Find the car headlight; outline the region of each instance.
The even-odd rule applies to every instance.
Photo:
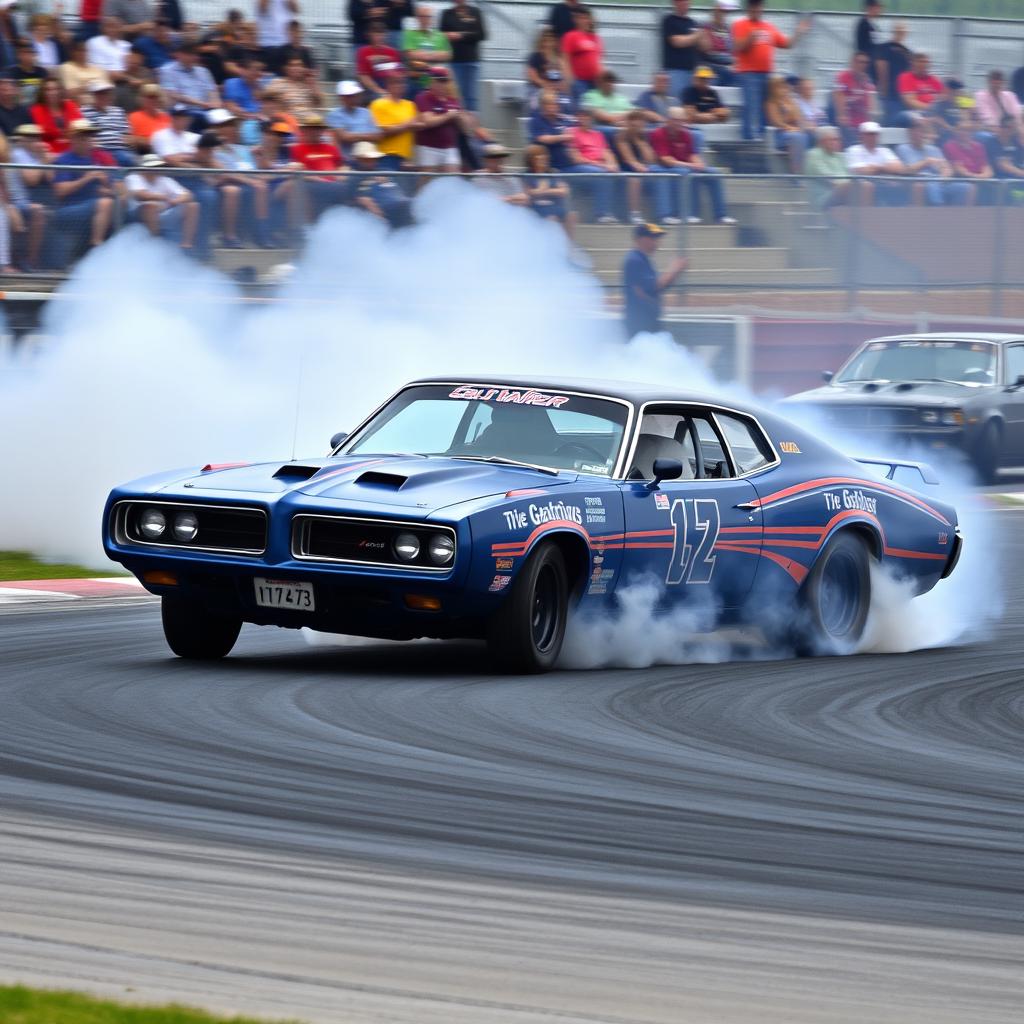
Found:
[[[451,561],[454,555],[455,545],[453,540],[448,534],[435,534],[430,539],[428,547],[429,556],[434,565],[442,566]]]
[[[173,531],[177,540],[184,542],[190,542],[194,540],[198,532],[198,521],[196,515],[190,512],[184,512],[177,515],[174,522]]]
[[[921,419],[924,424],[937,424],[940,420],[940,415],[938,411],[933,409],[926,409],[921,411]]]
[[[950,426],[959,426],[964,424],[964,416],[962,410],[956,409],[943,412],[942,417],[942,424]]]
[[[139,527],[142,534],[148,539],[155,540],[164,534],[166,527],[166,520],[163,512],[157,509],[149,508],[144,511],[141,516],[139,522]]]
[[[412,562],[417,558],[420,552],[420,543],[418,538],[412,533],[400,533],[394,538],[393,545],[393,549],[397,557],[401,560],[407,562]]]

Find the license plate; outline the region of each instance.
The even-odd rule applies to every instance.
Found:
[[[278,608],[300,611],[315,611],[315,605],[313,585],[308,582],[285,581],[256,577],[254,581],[256,604],[261,607]]]

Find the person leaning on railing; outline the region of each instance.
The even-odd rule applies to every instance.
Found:
[[[799,107],[795,101],[791,84],[784,77],[776,76],[769,81],[767,98],[765,102],[765,113],[768,124],[775,129],[775,149],[786,154],[787,168],[790,174],[802,174],[804,160],[809,138],[809,127],[804,121]]]
[[[16,209],[26,234],[24,256],[20,261],[21,270],[31,273],[39,268],[42,249],[50,209],[53,205],[52,182],[54,173],[41,167],[51,162],[52,156],[42,140],[41,131],[34,123],[21,125],[14,131],[13,144],[9,149],[6,137],[0,134],[0,161],[24,165],[37,165],[9,169],[6,174],[6,182],[10,201]]]
[[[803,172],[814,179],[809,182],[813,204],[823,210],[833,206],[849,204],[852,200],[851,195],[853,184],[847,177],[849,173],[843,149],[840,130],[836,126],[825,125],[816,131],[817,145],[807,152]]]
[[[888,179],[905,174],[904,166],[893,151],[887,147],[878,145],[881,129],[877,122],[864,122],[860,127],[859,133],[860,141],[846,150],[847,171],[861,179],[856,182],[859,193],[858,204],[868,206],[874,204],[894,206],[905,203],[907,188],[902,183]]]
[[[896,154],[905,166],[905,172],[908,176],[923,179],[913,183],[911,187],[912,201],[917,205],[941,206],[946,205],[974,205],[976,198],[976,188],[971,182],[949,180],[952,176],[952,169],[948,161],[933,143],[934,131],[923,118],[916,117],[908,129],[908,141],[896,147]]]
[[[538,144],[532,144],[525,149],[524,160],[527,172],[532,176],[526,182],[526,191],[530,201],[530,207],[541,218],[554,221],[561,224],[568,238],[573,239],[577,216],[569,207],[570,192],[566,183],[561,179],[550,175],[550,165],[547,148]]]

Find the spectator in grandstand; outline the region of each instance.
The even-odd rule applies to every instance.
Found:
[[[153,24],[152,31],[137,38],[134,43],[135,47],[142,52],[143,57],[146,67],[153,71],[157,71],[166,64],[173,62],[176,42],[169,20],[164,17],[157,17]]]
[[[729,110],[711,84],[714,79],[714,73],[708,66],[700,66],[695,72],[693,82],[683,93],[681,101],[693,133],[693,125],[725,123],[729,118]]]
[[[531,105],[535,105],[537,95],[548,87],[551,80],[548,76],[551,71],[557,71],[561,80],[562,59],[557,36],[551,26],[546,26],[539,31],[535,40],[534,48],[526,62],[525,75],[530,91]]]
[[[144,225],[154,237],[169,237],[177,240],[180,247],[186,253],[192,252],[199,224],[200,206],[192,193],[173,177],[160,173],[167,164],[158,156],[148,153],[142,159],[138,170],[128,175],[125,180],[125,191],[128,199],[129,215]]]
[[[348,15],[351,25],[351,39],[354,49],[370,43],[370,26],[379,23],[385,24],[386,29],[390,27],[386,23],[391,7],[387,0],[348,0]],[[401,17],[393,27],[396,31],[401,29]],[[402,17],[413,14],[411,10],[403,11]],[[393,41],[392,46],[398,47],[398,43]]]
[[[69,47],[69,59],[56,68],[56,75],[70,98],[80,101],[90,83],[99,80],[110,80],[103,70],[88,63],[86,43],[80,40],[71,43]]]
[[[380,132],[380,137],[377,146],[383,155],[380,159],[381,166],[389,170],[402,170],[412,163],[415,140],[415,130],[419,124],[419,113],[415,104],[405,98],[406,76],[398,70],[389,73],[386,82],[386,95],[373,101],[369,109]]]
[[[220,88],[224,107],[229,110],[237,117],[244,119],[254,117],[260,113],[259,95],[264,76],[264,65],[257,60],[244,57],[240,63],[241,74],[237,77],[227,79]]]
[[[789,173],[797,175],[802,173],[804,160],[809,141],[811,127],[805,123],[794,97],[792,87],[787,79],[777,76],[770,78],[765,107],[767,122],[774,130],[774,143],[777,150],[786,154],[786,163]]]
[[[302,180],[294,175],[266,178],[270,201],[270,225],[272,242],[284,244],[301,241],[300,223],[304,223],[307,218]],[[288,124],[279,121],[263,124],[260,142],[254,150],[254,156],[258,168],[262,170],[283,170],[293,164],[289,154],[293,131]]]
[[[675,259],[666,271],[659,275],[652,260],[661,238],[665,235],[664,229],[654,224],[641,224],[634,227],[634,247],[627,255],[622,266],[622,275],[625,331],[629,339],[641,332],[656,332],[660,330],[662,293],[672,286],[689,265],[689,261],[684,257]]]
[[[80,0],[79,9],[79,20],[76,38],[83,42],[101,33],[101,13],[103,0]]]
[[[540,217],[560,223],[569,239],[572,240],[576,221],[576,213],[569,208],[570,191],[568,187],[562,179],[551,176],[548,151],[543,145],[531,144],[524,151],[524,160],[527,173],[532,176],[526,181],[526,191],[530,201],[530,207]]]
[[[660,124],[666,122],[668,109],[678,103],[678,98],[672,96],[670,92],[670,77],[666,71],[657,71],[653,74],[651,87],[640,93],[635,102],[635,107],[644,111],[648,122],[655,124]]]
[[[793,86],[794,94],[794,99],[799,109],[804,122],[812,133],[818,128],[826,124],[828,120],[827,111],[820,104],[817,99],[816,85],[811,78],[798,78]],[[814,141],[813,136],[810,141]]]
[[[15,4],[9,1],[4,4],[0,4],[0,66],[5,67],[14,62],[16,58],[15,50],[20,34],[13,10]]]
[[[136,162],[135,154],[131,148],[131,129],[124,109],[112,103],[114,91],[112,83],[98,82],[90,86],[89,93],[90,99],[89,104],[83,107],[81,115],[92,123],[95,129],[94,144],[100,149],[110,154],[118,165],[122,167],[134,166]]]
[[[525,207],[529,205],[529,199],[523,181],[518,176],[507,173],[506,162],[511,153],[499,143],[490,143],[483,147],[484,168],[472,176],[471,181],[477,188],[487,192],[507,205]]]
[[[387,44],[387,31],[383,22],[373,22],[367,28],[367,43],[356,50],[355,61],[356,77],[366,92],[374,97],[384,95],[386,74],[401,67],[401,56],[398,50]]]
[[[929,179],[913,183],[911,193],[915,205],[973,205],[976,197],[976,188],[971,182],[950,180],[952,176],[952,168],[938,147],[931,142],[935,134],[927,121],[916,116],[908,128],[908,142],[897,146],[897,154],[905,166],[905,172],[908,176]]]
[[[714,218],[720,224],[731,225],[737,223],[728,213],[721,181],[714,168],[709,168],[696,149],[694,138],[687,125],[685,111],[681,106],[670,109],[669,122],[651,132],[650,143],[664,172],[690,177],[688,224],[701,223],[700,208],[700,190],[706,191],[712,206]],[[679,223],[679,191],[675,188],[663,186],[661,193],[660,212],[663,223]]]
[[[128,116],[129,125],[136,149],[149,146],[151,138],[155,132],[171,126],[170,114],[163,108],[163,93],[159,86],[151,83],[142,87],[140,91],[141,108]]]
[[[892,38],[876,46],[875,61],[876,86],[886,125],[894,126],[900,123],[904,108],[898,87],[899,77],[910,69],[912,58],[911,52],[904,42],[908,30],[903,22],[894,23]]]
[[[857,23],[854,35],[854,48],[855,52],[863,53],[868,59],[868,66],[866,70],[872,80],[876,81],[875,59],[878,48],[881,42],[876,21],[882,16],[883,5],[877,0],[863,0],[864,13]]]
[[[943,82],[930,73],[930,57],[925,53],[918,52],[913,55],[910,70],[903,72],[897,80],[897,88],[905,111],[898,122],[904,125],[911,123],[907,113],[917,113],[930,118],[930,108],[942,95],[944,91]]]
[[[401,51],[410,73],[410,84],[424,90],[430,88],[430,68],[450,63],[452,56],[451,47],[445,35],[440,30],[433,28],[433,11],[428,6],[421,4],[416,7],[415,15],[417,24],[416,28],[404,30],[402,37]]]
[[[462,173],[471,173],[483,169],[483,150],[485,146],[497,141],[486,127],[482,125],[477,114],[471,111],[463,111],[459,123],[459,148]]]
[[[747,16],[736,21],[732,26],[735,66],[743,93],[742,137],[747,140],[763,138],[766,127],[765,104],[768,81],[774,69],[775,53],[776,48],[790,48],[809,31],[811,23],[805,19],[799,22],[792,37],[788,37],[775,26],[763,19],[764,0],[747,0]]]
[[[181,43],[178,48],[175,61],[162,67],[159,72],[159,82],[171,103],[186,103],[194,112],[198,113],[218,108],[221,102],[218,89],[208,69],[199,64],[195,46],[189,43]]]
[[[932,104],[928,114],[936,133],[936,141],[941,147],[952,135],[955,127],[961,116],[968,117],[973,123],[975,119],[974,100],[965,92],[963,83],[959,79],[951,78],[944,81],[943,95]]]
[[[327,115],[326,123],[333,133],[336,141],[346,159],[350,158],[352,146],[362,141],[376,143],[380,136],[380,132],[368,108],[361,104],[365,94],[360,84],[352,80],[339,81],[336,87],[338,105]]]
[[[104,7],[106,13],[117,17],[121,20],[125,37],[129,39],[134,39],[149,32],[153,26],[154,13],[149,0],[105,0]]]
[[[627,114],[634,109],[632,103],[622,94],[616,91],[617,76],[609,69],[599,74],[594,88],[584,93],[580,99],[580,107],[588,109],[593,115],[596,126],[602,131],[610,141],[625,122]]]
[[[324,99],[315,73],[306,68],[299,58],[291,58],[286,65],[283,77],[274,80],[274,84],[292,112],[301,119],[304,115],[314,112],[323,105]]]
[[[37,64],[49,70],[58,66],[67,59],[67,52],[58,21],[53,15],[38,13],[32,15],[29,21],[30,36],[35,50]]]
[[[657,157],[646,138],[646,122],[643,110],[632,110],[627,116],[623,125],[616,133],[613,140],[613,149],[621,170],[632,176],[626,179],[626,191],[630,222],[634,224],[644,223],[646,219],[641,211],[645,181],[636,175],[659,174],[661,170]],[[648,182],[656,194],[660,183],[656,178]]]
[[[87,61],[89,65],[102,71],[113,81],[117,81],[124,73],[131,44],[124,38],[122,22],[119,18],[107,15],[102,20],[102,33],[88,39],[86,46]]]
[[[253,147],[241,143],[239,121],[225,109],[219,108],[208,114],[208,120],[220,143],[214,154],[214,163],[228,172],[221,179],[221,183],[239,185],[245,209],[252,214],[252,238],[257,246],[266,248],[271,246],[269,226],[269,183],[261,177],[246,173],[256,169]],[[238,248],[241,244],[235,234],[232,238],[225,238],[225,247]]]
[[[487,30],[480,8],[470,5],[464,0],[454,0],[453,6],[443,12],[439,26],[452,48],[451,66],[463,107],[467,110],[475,111],[479,109],[478,84],[480,61],[480,44],[487,39]]]
[[[88,244],[94,248],[103,243],[110,229],[114,210],[115,185],[110,175],[106,170],[81,171],[73,168],[113,166],[112,157],[93,146],[94,128],[87,120],[77,119],[69,125],[70,148],[54,158],[53,165],[56,172],[52,188],[59,204],[54,216],[55,227],[69,238],[81,237],[88,233]]]
[[[150,138],[150,146],[153,152],[160,156],[171,166],[187,167],[192,165],[200,135],[189,130],[192,120],[191,109],[185,104],[175,104],[170,111],[170,125],[155,131]]]
[[[263,89],[260,98],[261,112],[259,118],[261,123],[265,124],[275,121],[283,121],[289,124],[293,136],[297,139],[299,130],[298,120],[291,112],[282,92],[275,84],[271,83]]]
[[[804,173],[817,179],[810,182],[812,201],[820,210],[837,205],[849,204],[852,183],[849,179],[846,159],[843,153],[841,134],[837,127],[825,125],[816,131],[817,145],[808,151],[805,162]]]
[[[869,76],[869,59],[866,53],[858,51],[851,56],[849,67],[837,75],[832,97],[836,123],[840,129],[844,145],[853,145],[859,136],[859,129],[862,122],[877,120],[879,115],[876,86]]]
[[[1020,102],[1024,105],[1024,67],[1020,67],[1014,71],[1010,81],[1010,87]]]
[[[578,100],[588,90],[595,88],[599,76],[603,68],[604,46],[597,33],[595,20],[589,8],[578,6],[574,12],[574,29],[562,36],[560,45],[563,56],[563,73],[572,85],[573,96]]]
[[[670,75],[670,89],[677,104],[683,93],[689,85],[701,55],[701,45],[704,40],[704,34],[690,13],[690,0],[673,0],[673,12],[664,16],[660,24],[661,42],[661,67]]]
[[[574,121],[562,111],[557,95],[550,91],[545,91],[540,94],[537,108],[531,116],[528,127],[528,137],[532,143],[544,146],[548,153],[551,167],[559,171],[568,171],[573,164],[569,150],[572,139],[571,131]]]
[[[22,271],[31,272],[38,269],[50,204],[47,200],[53,175],[51,171],[27,167],[9,169],[5,176],[8,198],[17,211],[17,217],[12,224],[16,234],[24,234],[24,255],[19,261]],[[6,136],[0,135],[0,163],[35,165],[49,163],[51,156],[42,141],[40,128],[34,124],[25,124],[16,129],[13,145],[9,145]]]
[[[303,25],[298,19],[291,19],[287,24],[287,41],[272,51],[268,58],[267,69],[273,74],[280,76],[289,60],[298,58],[308,70],[312,71],[316,69],[317,63],[312,49],[305,44]]]
[[[33,120],[28,107],[20,101],[18,83],[5,75],[0,78],[0,130],[4,135],[9,136],[21,125],[29,123]]]
[[[579,0],[564,0],[553,5],[549,10],[547,21],[559,41],[567,34],[575,29],[575,15],[583,5]]]
[[[974,137],[971,120],[965,116],[961,116],[953,128],[952,137],[943,145],[943,151],[951,166],[956,178],[974,182],[979,186],[978,199],[992,198],[987,186],[979,184],[993,179],[994,173],[984,146]]]
[[[569,170],[576,174],[585,175],[575,187],[591,194],[593,198],[595,220],[601,224],[619,223],[612,211],[614,180],[611,176],[618,172],[618,165],[604,135],[595,127],[591,113],[585,109],[580,109],[576,124],[569,129],[570,142],[566,146],[570,163]]]
[[[246,59],[257,59],[265,64],[265,56],[263,48],[259,45],[257,28],[254,24],[247,22],[241,22],[238,26],[236,36],[224,54],[222,80],[231,77],[237,77],[241,71],[241,60]]]
[[[410,201],[392,177],[379,173],[379,165],[382,155],[379,149],[370,142],[355,143],[353,150],[356,173],[349,174],[349,201],[352,205],[388,222],[392,228],[407,226],[411,222]]]
[[[564,114],[570,115],[575,113],[577,104],[573,95],[571,84],[557,67],[547,69],[545,74],[547,79],[544,91],[549,91],[556,95],[560,108]],[[541,93],[539,91],[534,93],[529,105],[531,109],[536,109]]]
[[[988,135],[985,144],[989,162],[997,179],[1024,179],[1024,148],[1021,141],[1021,128],[1020,121],[1010,114],[1003,117],[995,134]]]
[[[986,89],[975,92],[975,106],[981,125],[990,133],[997,133],[1005,117],[1013,119],[1018,125],[1022,125],[1022,107],[1020,101],[1013,91],[1006,88],[1005,76],[1001,70],[995,69],[988,72]]]
[[[859,134],[860,142],[846,149],[846,163],[848,172],[863,179],[873,178],[878,180],[862,180],[857,182],[860,192],[860,204],[871,205],[877,201],[882,205],[901,205],[906,199],[906,188],[902,183],[883,179],[904,175],[904,166],[891,149],[879,145],[881,128],[877,123],[868,121],[861,124]]]
[[[188,186],[200,203],[201,208],[199,237],[200,239],[219,222],[222,236],[221,245],[227,248],[241,248],[238,232],[239,210],[241,206],[243,187],[232,180],[230,175],[205,173],[187,181]],[[189,159],[189,165],[210,171],[219,168],[218,157],[221,143],[216,131],[207,131],[198,137],[193,155]]]
[[[38,89],[35,102],[30,110],[32,120],[41,128],[44,142],[54,154],[65,153],[70,147],[70,137],[69,132],[71,124],[83,118],[78,104],[67,98],[57,79],[47,79]]]
[[[115,102],[127,111],[132,111],[138,108],[139,104],[138,92],[143,85],[153,83],[155,79],[154,73],[145,66],[144,57],[140,50],[133,44],[127,56],[125,72],[115,83]]]
[[[728,14],[739,9],[739,0],[713,0],[711,19],[703,25],[704,39],[702,43],[703,59],[714,71],[720,86],[731,86],[736,84],[735,63],[731,30],[727,18]]]
[[[287,24],[299,14],[299,0],[256,0],[256,18],[258,41],[263,50],[263,61],[267,62],[275,50],[288,42]]]
[[[460,168],[459,140],[460,122],[462,111],[461,105],[453,94],[451,74],[446,67],[437,67],[431,70],[431,86],[417,94],[415,103],[419,113],[419,122],[416,134],[416,164],[420,170],[457,173]]]
[[[7,68],[4,74],[17,82],[23,101],[28,101],[34,96],[42,82],[46,79],[48,74],[47,69],[37,64],[35,47],[30,39],[21,39],[16,46],[16,62]]]
[[[311,113],[300,119],[300,141],[291,147],[290,156],[293,163],[307,170],[326,172],[315,177],[303,178],[302,190],[306,197],[309,208],[309,220],[315,220],[329,207],[347,204],[349,191],[344,174],[339,174],[345,162],[339,148],[324,139],[325,119],[317,113]]]

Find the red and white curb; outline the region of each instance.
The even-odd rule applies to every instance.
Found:
[[[73,602],[84,600],[104,598],[145,597],[150,596],[135,577],[114,577],[59,580],[0,581],[0,605],[61,601]]]

